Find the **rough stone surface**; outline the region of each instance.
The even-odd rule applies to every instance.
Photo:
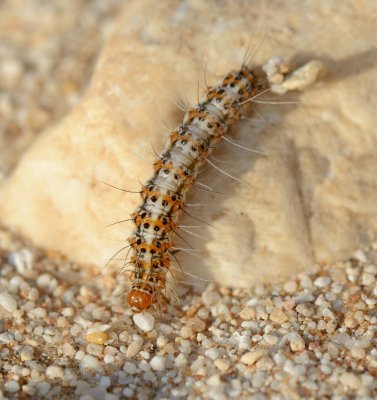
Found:
[[[360,9],[350,0],[337,4],[331,2],[271,1],[265,8],[258,2],[207,2],[171,0],[157,3],[150,0],[125,2],[114,32],[102,50],[88,90],[74,110],[56,126],[52,126],[36,139],[0,191],[0,217],[4,223],[44,248],[58,250],[77,262],[102,267],[107,259],[119,249],[132,228],[126,223],[104,228],[110,223],[128,218],[139,200],[138,195],[116,191],[99,181],[136,191],[151,174],[155,151],[162,150],[168,130],[161,125],[172,128],[179,123],[182,113],[171,100],[183,95],[191,105],[196,102],[198,79],[204,88],[203,70],[206,63],[206,79],[210,84],[230,70],[239,66],[250,43],[258,44],[267,33],[271,33],[252,57],[256,64],[264,64],[272,55],[293,56],[304,61],[315,58],[327,61],[329,73],[326,78],[294,98],[301,104],[257,104],[258,117],[266,121],[257,126],[245,121],[232,131],[233,139],[267,154],[262,156],[224,145],[215,156],[225,162],[220,166],[247,183],[235,182],[208,166],[200,177],[200,181],[225,194],[216,195],[194,188],[188,202],[205,204],[191,209],[191,213],[211,223],[202,227],[199,232],[207,240],[187,238],[203,258],[182,255],[182,263],[191,273],[229,285],[245,285],[295,273],[318,262],[329,262],[350,256],[356,249],[377,234],[377,182],[375,178],[377,137],[374,127],[377,96],[374,86],[377,53],[373,46],[377,11],[373,2],[364,2]],[[11,84],[16,85],[21,76],[17,63],[12,62],[0,73],[11,78]],[[185,217],[185,224],[193,225],[193,221]],[[291,94],[281,100],[292,100]]]

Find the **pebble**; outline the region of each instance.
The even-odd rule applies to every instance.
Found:
[[[137,368],[135,364],[131,362],[126,362],[123,367],[123,371],[131,375],[135,374],[137,372]]]
[[[142,347],[143,342],[142,339],[136,339],[138,340],[134,340],[129,346],[127,350],[126,355],[128,358],[132,358],[137,355],[140,351]]]
[[[212,348],[205,351],[205,356],[213,361],[220,357],[220,353],[219,355],[219,350],[215,348]]]
[[[140,313],[134,314],[133,318],[134,322],[138,328],[145,332],[151,332],[154,327],[155,320],[153,316],[149,313],[147,312],[142,312],[144,313]]]
[[[104,362],[107,364],[113,363],[115,360],[115,359],[114,355],[110,354],[106,354],[104,357]]]
[[[13,312],[16,311],[17,307],[17,302],[11,294],[5,292],[1,292],[0,295],[0,306],[4,309],[9,312]]]
[[[88,344],[86,349],[87,353],[91,354],[92,355],[97,356],[101,354],[103,350],[103,346],[102,345],[98,345],[93,343],[89,343],[91,344]]]
[[[73,346],[69,343],[65,343],[63,346],[63,351],[65,355],[69,357],[73,357],[75,355],[76,351]]]
[[[54,378],[63,379],[64,375],[63,367],[62,369],[60,366],[52,365],[46,368],[46,376],[51,379],[56,379]]]
[[[314,285],[318,287],[323,288],[327,286],[331,283],[331,279],[332,278],[323,276],[324,277],[319,277],[314,281]]]
[[[102,345],[108,340],[108,334],[105,332],[96,332],[85,335],[85,338],[87,342],[95,344]]]
[[[255,320],[256,316],[256,312],[255,308],[251,307],[246,307],[242,309],[240,313],[240,318],[244,320]]]
[[[14,380],[7,381],[4,385],[5,390],[10,393],[15,393],[19,391],[20,390],[20,386],[18,382]]]
[[[283,287],[285,291],[286,292],[290,294],[295,293],[297,290],[297,283],[294,281],[289,281],[284,284]]]
[[[214,305],[218,303],[220,299],[220,294],[217,292],[209,290],[205,290],[202,295],[202,300],[204,305],[209,306],[210,306]]]
[[[158,371],[165,371],[166,359],[164,356],[154,356],[150,362],[150,366],[151,366],[153,370]]]
[[[288,321],[288,316],[281,310],[274,310],[270,315],[270,320],[277,324],[281,324],[287,321]]]
[[[80,367],[82,368],[89,369],[97,369],[99,366],[98,358],[93,356],[94,355],[87,354],[81,359],[80,363]]]
[[[360,388],[361,384],[362,383],[360,378],[356,375],[353,373],[348,372],[344,372],[340,377],[339,379],[341,383],[350,388],[356,390]]]
[[[296,332],[292,332],[288,334],[288,341],[289,339],[291,349],[295,352],[299,352],[305,350],[305,343],[302,337]]]
[[[263,337],[266,342],[270,345],[275,345],[278,341],[278,337],[277,337],[273,335],[268,334],[264,334]]]
[[[42,288],[48,288],[52,281],[52,278],[50,274],[46,273],[45,273],[39,276],[38,277],[36,281],[37,285]]]
[[[214,365],[219,369],[221,373],[225,373],[230,369],[231,365],[229,361],[225,359],[217,359],[214,361]]]
[[[366,355],[366,351],[362,348],[355,347],[351,349],[350,353],[353,358],[360,359],[364,359]]]
[[[266,352],[263,350],[254,350],[256,351],[251,351],[246,353],[242,356],[240,361],[245,364],[249,366],[251,366],[255,364],[256,362],[264,356]]]
[[[180,336],[186,339],[187,338],[189,338],[193,333],[193,332],[192,328],[187,326],[183,326],[180,331]]]

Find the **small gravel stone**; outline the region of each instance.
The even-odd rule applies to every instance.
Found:
[[[292,294],[290,293],[295,293],[297,289],[297,283],[294,281],[288,281],[290,282],[286,282],[283,287],[286,292]]]
[[[9,312],[14,312],[17,308],[17,302],[11,294],[5,292],[1,292],[0,295],[0,306]]]
[[[251,307],[245,307],[245,308],[241,310],[240,314],[240,318],[244,320],[255,320],[256,316],[256,312],[255,308]]]
[[[100,379],[100,383],[99,381],[100,386],[107,389],[108,388],[111,386],[111,378],[108,376],[102,376]]]
[[[87,354],[81,359],[80,363],[80,367],[82,368],[89,369],[97,369],[99,365],[99,363],[97,357],[95,357],[89,354]]]
[[[63,346],[63,351],[65,355],[69,357],[73,357],[75,355],[76,351],[73,346],[69,343],[65,343]]]
[[[45,273],[39,276],[38,277],[36,282],[39,287],[44,288],[48,288],[52,281],[52,278],[50,274],[46,273]]]
[[[51,379],[56,379],[54,378],[63,379],[64,373],[63,369],[60,366],[52,365],[46,368],[46,376]]]
[[[14,380],[7,381],[4,385],[5,390],[10,393],[14,393],[19,391],[20,390],[20,386],[18,382]]]
[[[110,354],[106,354],[104,357],[104,362],[107,364],[113,363],[115,360],[115,359],[114,355]]]
[[[274,310],[270,315],[270,320],[277,324],[281,324],[287,321],[288,321],[288,316],[281,310]]]
[[[323,288],[327,286],[331,283],[331,278],[329,277],[319,277],[314,281],[314,285],[318,287]]]
[[[180,331],[180,336],[186,339],[187,338],[189,338],[193,333],[193,332],[192,328],[187,326],[183,326]]]
[[[301,336],[296,332],[291,332],[288,336],[288,340],[289,340],[292,351],[297,352],[305,350],[305,343]]]
[[[361,384],[362,383],[360,378],[356,375],[353,373],[345,372],[339,377],[340,382],[346,386],[350,387],[352,389],[356,390],[360,388]]]
[[[264,340],[270,345],[275,345],[278,341],[278,337],[274,336],[275,335],[266,334],[264,335],[263,336]]]
[[[362,348],[355,347],[353,348],[352,348],[350,353],[353,358],[360,359],[364,359],[366,355],[366,351]]]
[[[98,345],[93,343],[88,344],[88,345],[86,349],[87,353],[91,354],[92,355],[97,356],[101,354],[103,350],[103,346],[102,345]]]
[[[141,339],[137,339],[130,344],[127,350],[126,355],[127,357],[132,358],[137,355],[140,351],[142,347],[142,343],[143,343]]]
[[[142,331],[147,332],[151,332],[154,327],[155,320],[153,316],[149,313],[147,312],[142,312],[144,313],[140,313],[134,314],[133,318],[134,322]]]
[[[218,349],[214,348],[212,348],[205,351],[205,356],[213,361],[217,359],[220,355]]]
[[[202,300],[205,306],[210,306],[214,305],[218,303],[220,299],[220,294],[217,292],[209,290],[205,290],[202,295]]]
[[[231,365],[229,361],[225,359],[217,359],[214,361],[214,365],[219,369],[221,373],[225,373],[229,370]]]
[[[253,365],[266,354],[264,350],[256,350],[244,354],[241,358],[241,362],[249,366]]]
[[[105,332],[93,332],[95,333],[90,333],[85,336],[87,342],[95,344],[102,345],[108,340],[108,334]]]
[[[165,369],[166,360],[165,357],[161,356],[156,356],[151,359],[150,364],[153,370],[158,371],[164,371]]]
[[[135,364],[131,362],[126,362],[123,367],[123,371],[131,375],[135,374],[137,372],[137,368]]]

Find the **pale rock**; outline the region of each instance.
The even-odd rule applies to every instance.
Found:
[[[13,296],[10,294],[5,292],[1,292],[3,293],[0,293],[0,306],[9,312],[14,312],[17,308],[17,303]]]
[[[144,313],[140,313],[134,314],[133,318],[135,325],[137,325],[139,329],[146,332],[150,332],[154,327],[155,320],[153,316],[150,313],[146,312],[142,312]]]
[[[188,1],[184,8],[180,0],[163,1],[142,0],[124,3],[116,29],[101,52],[87,92],[73,111],[56,126],[52,126],[39,136],[23,157],[0,191],[0,217],[2,222],[43,248],[58,251],[75,261],[100,267],[123,246],[114,244],[113,238],[126,238],[133,226],[126,223],[104,228],[110,223],[128,218],[140,200],[138,195],[115,190],[99,181],[137,192],[151,175],[155,152],[163,149],[166,138],[160,131],[161,121],[170,128],[179,124],[182,114],[171,99],[183,96],[192,104],[196,103],[198,78],[201,82],[205,65],[207,83],[211,84],[229,71],[240,66],[251,38],[254,45],[262,43],[252,60],[253,64],[264,65],[276,53],[286,56],[309,52],[311,59],[331,59],[330,74],[298,95],[299,104],[257,104],[258,114],[269,123],[256,129],[247,123],[241,123],[229,134],[245,146],[263,152],[264,156],[223,144],[216,155],[225,162],[223,169],[246,183],[234,181],[208,166],[199,179],[225,194],[220,196],[193,188],[188,201],[204,205],[194,210],[212,225],[203,225],[201,234],[206,240],[189,238],[194,249],[205,250],[205,257],[189,259],[190,273],[225,285],[244,286],[296,274],[303,269],[312,267],[314,261],[327,263],[348,257],[363,243],[377,234],[377,181],[374,174],[377,169],[375,115],[377,92],[370,87],[375,80],[374,19],[358,18],[357,8],[344,5],[329,15],[324,2],[304,2],[297,0],[279,3],[279,12],[246,1],[241,8],[228,0],[215,7],[212,2]],[[299,87],[311,81],[321,66],[312,63],[302,69],[300,79],[293,73],[290,83]],[[0,75],[14,86],[23,70],[8,62]],[[252,21],[262,26],[261,33],[253,37]],[[261,41],[269,31],[275,32],[271,40]]]
[[[253,365],[266,354],[266,351],[264,350],[255,350],[245,353],[241,358],[241,362],[249,366],[251,366]]]
[[[340,382],[352,389],[358,389],[361,385],[362,382],[361,381],[360,377],[352,373],[348,372],[344,372],[339,378]]]

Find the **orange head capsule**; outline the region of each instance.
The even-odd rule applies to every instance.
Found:
[[[141,312],[148,309],[153,303],[153,295],[137,289],[131,289],[128,295],[128,303],[131,308],[132,309],[136,311]]]

